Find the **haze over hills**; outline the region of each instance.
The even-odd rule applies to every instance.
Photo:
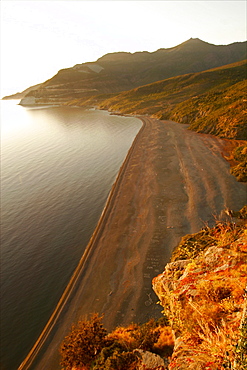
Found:
[[[100,58],[95,62],[78,64],[70,68],[60,70],[56,75],[39,86],[32,89],[28,93],[22,95],[29,98],[22,101],[21,104],[63,104],[75,99],[87,100],[90,97],[105,94],[110,94],[128,90],[147,84],[172,77],[189,73],[194,73],[236,62],[247,58],[246,47],[246,42],[239,42],[228,45],[214,45],[195,38],[169,49],[160,49],[151,53],[146,51],[142,52],[130,53],[123,52],[107,54]]]
[[[9,96],[5,96],[2,100],[21,99],[31,91],[37,89],[41,86],[41,84],[37,84],[32,86],[31,86],[23,91],[22,92],[18,92],[14,94]]]

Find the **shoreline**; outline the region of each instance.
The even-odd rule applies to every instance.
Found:
[[[32,364],[37,354],[41,348],[51,331],[54,325],[54,320],[58,319],[60,314],[70,295],[73,288],[77,281],[83,267],[90,252],[100,236],[99,233],[101,233],[104,227],[105,218],[110,211],[111,205],[117,195],[118,187],[123,176],[131,156],[134,147],[138,139],[145,127],[145,123],[146,122],[142,121],[142,125],[131,145],[117,175],[107,198],[106,203],[104,207],[98,222],[95,229],[83,254],[71,278],[53,312],[51,316],[39,337],[30,351],[24,360],[17,369],[19,370],[28,369]]]
[[[159,317],[161,310],[156,303],[158,299],[152,290],[152,278],[162,272],[180,238],[186,234],[199,231],[205,222],[214,221],[214,215],[221,212],[224,204],[230,208],[241,204],[246,187],[238,183],[229,172],[228,165],[221,155],[224,141],[204,134],[199,134],[186,129],[187,125],[183,125],[169,121],[160,121],[146,117],[136,117],[141,119],[143,124],[135,138],[119,171],[108,197],[106,204],[96,228],[82,257],[54,312],[36,343],[18,369],[21,370],[30,368],[37,359],[35,369],[59,369],[58,347],[73,323],[93,312],[104,314],[104,325],[109,329],[119,325],[125,325],[133,321],[143,322],[152,317]],[[60,317],[61,323],[56,322]]]

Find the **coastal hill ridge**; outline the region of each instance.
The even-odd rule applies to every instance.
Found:
[[[20,103],[24,105],[51,104],[60,104],[67,103],[74,99],[79,99],[84,100],[90,97],[102,94],[110,94],[128,90],[144,85],[176,76],[191,73],[196,73],[209,69],[240,61],[247,58],[246,42],[238,42],[228,45],[213,45],[196,38],[192,38],[174,47],[165,49],[159,49],[154,52],[147,52],[147,51],[132,53],[122,52],[106,54],[94,62],[78,64],[70,68],[62,69],[53,77],[41,84],[32,88],[28,92],[24,91],[20,97],[28,97],[28,100],[24,100]],[[12,95],[7,98],[13,98],[16,96]]]

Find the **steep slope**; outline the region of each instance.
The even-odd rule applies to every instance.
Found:
[[[218,46],[207,43],[198,39],[191,39],[175,47],[167,49],[160,49],[153,53],[145,52],[138,52],[133,54],[124,52],[108,54],[100,58],[95,62],[78,64],[71,68],[61,70],[53,77],[49,80],[45,82],[37,89],[27,94],[28,99],[23,99],[21,105],[30,104],[48,104],[69,102],[74,99],[80,99],[81,102],[94,95],[114,93],[132,89],[139,86],[167,78],[188,73],[193,73],[220,66],[242,60],[246,57],[246,43],[234,43],[230,45],[224,45]]]
[[[241,224],[231,223],[224,224],[219,222],[214,228],[204,228],[198,233],[185,236],[173,253],[172,261],[166,265],[164,272],[153,280],[153,287],[169,320],[175,335],[175,347],[168,370],[183,370],[187,369],[194,370],[219,370],[225,368],[242,370],[246,369],[247,363],[246,332],[247,316],[246,286],[247,282],[246,271],[247,235],[246,223]],[[244,206],[242,218],[246,217],[246,208]]]
[[[209,70],[197,73],[178,76],[134,89],[114,96],[101,102],[100,108],[127,114],[148,114],[160,119],[171,119],[177,122],[184,123],[189,123],[191,128],[199,132],[203,132],[215,134],[219,136],[233,139],[247,139],[246,114],[246,89],[247,85],[246,74],[246,60],[240,62]]]

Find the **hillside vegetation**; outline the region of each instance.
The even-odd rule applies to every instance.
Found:
[[[118,327],[110,333],[103,327],[102,318],[97,314],[93,314],[89,320],[80,321],[72,327],[71,331],[61,345],[60,351],[61,355],[61,365],[63,370],[125,370],[154,369],[165,370],[165,362],[160,356],[168,357],[172,353],[173,345],[173,335],[166,319],[161,319],[157,322],[151,319],[150,321],[142,325],[133,323],[126,327]]]
[[[107,54],[100,58],[95,62],[78,64],[70,68],[62,69],[54,76],[36,88],[29,91],[21,102],[22,105],[53,104],[57,104],[70,103],[74,100],[78,100],[78,103],[84,104],[87,99],[97,95],[116,93],[132,89],[140,86],[171,77],[185,74],[198,72],[212,68],[239,61],[247,58],[246,47],[246,42],[239,42],[228,45],[213,45],[196,38],[188,40],[181,44],[169,49],[160,49],[151,53],[146,51],[133,53],[122,52]]]
[[[244,223],[237,225],[233,223],[222,224],[218,223],[214,228],[206,228],[195,234],[185,236],[173,253],[172,260],[166,267],[163,273],[153,280],[153,286],[172,328],[175,335],[175,345],[169,368],[175,370],[217,370],[228,369],[243,370],[247,368],[247,302],[246,298],[247,270],[246,262],[247,254],[247,229]],[[246,218],[246,206],[240,214]]]
[[[201,132],[210,133],[224,138],[233,139],[240,139],[247,140],[247,132],[246,117],[247,107],[246,90],[247,86],[246,73],[246,60],[241,62],[198,73],[189,74],[175,77],[140,87],[126,92],[121,93],[103,101],[98,105],[102,109],[107,109],[118,113],[143,115],[147,114],[160,119],[169,119],[183,123],[188,123],[191,129]]]
[[[236,177],[238,181],[247,182],[247,144],[245,145],[241,145],[235,148],[232,153],[234,158],[237,163],[237,164],[232,167],[231,169],[231,173]]]

